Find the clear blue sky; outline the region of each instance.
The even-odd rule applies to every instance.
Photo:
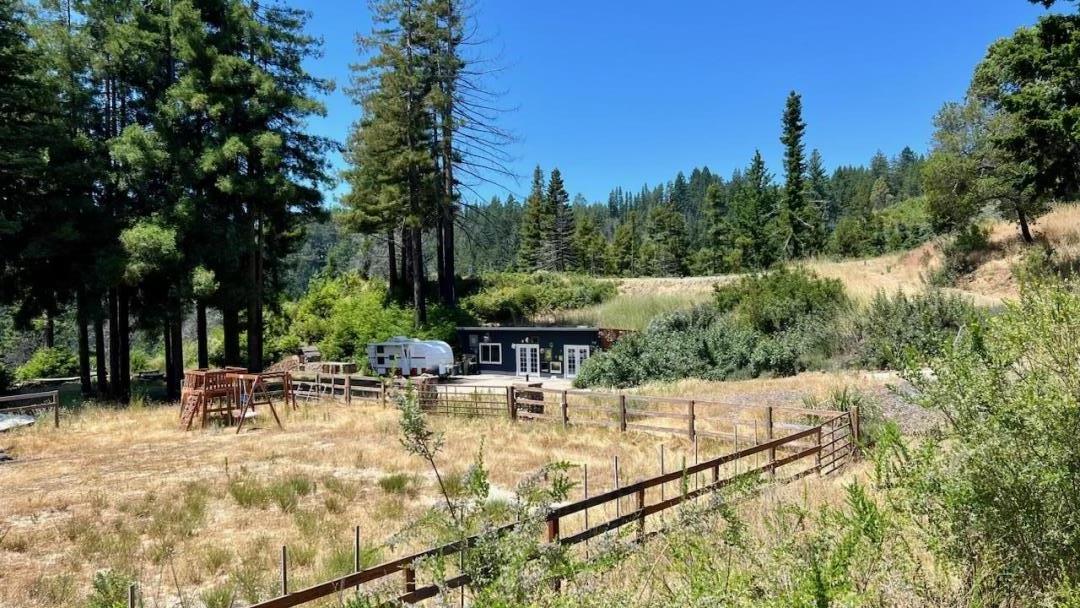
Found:
[[[501,57],[506,69],[494,83],[513,110],[501,123],[520,138],[511,151],[520,181],[503,180],[505,187],[520,197],[528,189],[532,166],[559,167],[571,193],[582,193],[590,200],[603,202],[614,185],[637,189],[671,179],[677,171],[705,165],[725,176],[747,163],[755,148],[760,148],[774,171],[781,165],[780,116],[787,93],[794,88],[803,95],[808,148],[820,148],[828,167],[866,162],[878,148],[891,156],[906,145],[925,152],[932,132],[931,118],[944,101],[962,97],[973,69],[991,42],[1035,21],[1045,11],[1022,0],[803,1],[737,2],[732,1],[550,0],[541,3],[512,0],[477,0],[481,32],[492,41],[485,53]],[[357,59],[354,35],[371,27],[366,0],[290,0],[312,13],[308,32],[323,39],[325,56],[309,65],[313,73],[336,80],[339,89],[327,100],[328,116],[311,124],[313,130],[341,141],[359,112],[341,90],[348,80],[348,65]],[[485,197],[501,191],[489,186],[480,189]]]

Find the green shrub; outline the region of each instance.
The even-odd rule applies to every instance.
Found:
[[[435,305],[429,306],[428,323],[420,328],[415,324],[412,311],[392,302],[384,283],[364,279],[354,273],[337,277],[320,279],[312,282],[307,293],[294,303],[287,304],[282,315],[275,316],[268,321],[268,350],[273,359],[293,353],[303,344],[317,344],[324,359],[331,360],[366,362],[366,347],[369,342],[384,340],[399,335],[450,341],[454,339],[457,326],[469,323],[462,312]]]
[[[389,494],[404,495],[415,496],[417,491],[415,480],[411,475],[404,473],[394,473],[383,476],[378,480],[378,484],[383,491]]]
[[[943,261],[942,265],[931,278],[931,282],[937,285],[951,285],[960,277],[973,271],[979,266],[981,256],[989,249],[989,228],[976,223],[972,223],[959,230],[953,237],[942,246]]]
[[[917,402],[942,414],[943,428],[898,459],[907,475],[902,479],[915,517],[933,542],[939,556],[955,565],[957,580],[976,581],[981,597],[1025,600],[989,602],[985,605],[1053,605],[1038,601],[1039,596],[1080,581],[1080,524],[1076,516],[1076,488],[1080,486],[1080,443],[1076,439],[1080,408],[1077,380],[1080,374],[1080,297],[1074,284],[1023,285],[1019,302],[1008,304],[1004,313],[987,321],[981,328],[965,333],[930,364],[930,373],[915,367],[905,375],[917,390]]]
[[[800,268],[782,267],[771,272],[743,277],[736,282],[715,286],[715,301],[717,309],[723,312],[731,312],[755,330],[765,333],[774,333],[790,329],[811,313],[821,318],[828,317],[848,301],[840,280],[819,278],[813,272]]]
[[[576,386],[630,387],[651,381],[672,381],[684,378],[720,380],[769,374],[792,375],[830,356],[837,343],[837,331],[832,321],[848,301],[839,282],[820,279],[807,271],[782,269],[765,275],[750,276],[716,289],[715,302],[657,317],[644,331],[624,337],[609,351],[598,353],[586,361],[575,381]]]
[[[902,292],[894,295],[878,292],[865,311],[854,316],[855,359],[860,366],[881,369],[900,369],[911,356],[923,361],[941,353],[945,344],[956,337],[961,328],[976,322],[979,317],[973,305],[960,296],[947,294],[939,290],[931,290],[909,297]]]
[[[68,349],[61,347],[46,348],[36,350],[28,361],[17,369],[16,376],[19,380],[24,381],[42,378],[69,377],[78,373],[78,361],[76,355]]]
[[[127,608],[128,587],[135,582],[133,577],[110,570],[96,572],[93,578],[91,594],[87,600],[87,608]]]
[[[489,322],[520,322],[539,314],[549,313],[556,310],[580,308],[601,303],[615,295],[617,290],[614,283],[580,275],[545,272],[528,273],[491,273],[480,277],[478,291],[462,299],[462,308],[473,315]]]

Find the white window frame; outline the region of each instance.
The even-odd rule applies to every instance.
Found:
[[[480,364],[485,364],[500,365],[503,363],[502,356],[502,343],[490,342],[481,342],[478,346],[478,359]],[[497,360],[491,358],[485,359],[484,356],[484,346],[491,347],[496,347],[495,351],[497,354]],[[489,348],[489,355],[491,354]]]

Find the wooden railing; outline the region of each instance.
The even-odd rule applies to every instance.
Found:
[[[60,403],[58,390],[45,392],[23,394],[0,397],[0,413],[11,413],[46,410],[51,409],[54,427],[59,428],[59,409]]]
[[[578,545],[603,534],[629,526],[634,526],[634,539],[644,539],[654,516],[695,498],[724,488],[742,479],[766,475],[780,483],[792,481],[814,473],[825,474],[838,469],[854,455],[855,421],[850,412],[812,410],[819,420],[816,425],[724,455],[591,496],[586,495],[583,499],[553,508],[543,519],[546,543],[567,546]],[[356,545],[355,572],[293,592],[288,592],[287,569],[282,567],[282,595],[253,605],[249,608],[289,608],[341,593],[367,583],[392,583],[388,578],[401,575],[400,586],[392,599],[404,603],[415,603],[470,583],[467,573],[458,572],[440,583],[417,583],[417,565],[427,558],[452,556],[467,551],[486,538],[503,534],[525,525],[519,522],[458,541],[392,560],[367,569],[359,570],[359,541]],[[665,488],[677,482],[679,490],[668,494]],[[622,506],[630,499],[634,505],[624,511]],[[777,459],[777,451],[788,453]]]

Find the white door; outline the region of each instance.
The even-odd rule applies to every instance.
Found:
[[[590,355],[590,346],[566,345],[564,348],[564,366],[565,364],[564,374],[566,378],[574,378],[578,375],[581,365]]]
[[[518,376],[535,375],[539,375],[539,345],[533,344],[516,344],[517,352],[517,366],[516,368]]]

